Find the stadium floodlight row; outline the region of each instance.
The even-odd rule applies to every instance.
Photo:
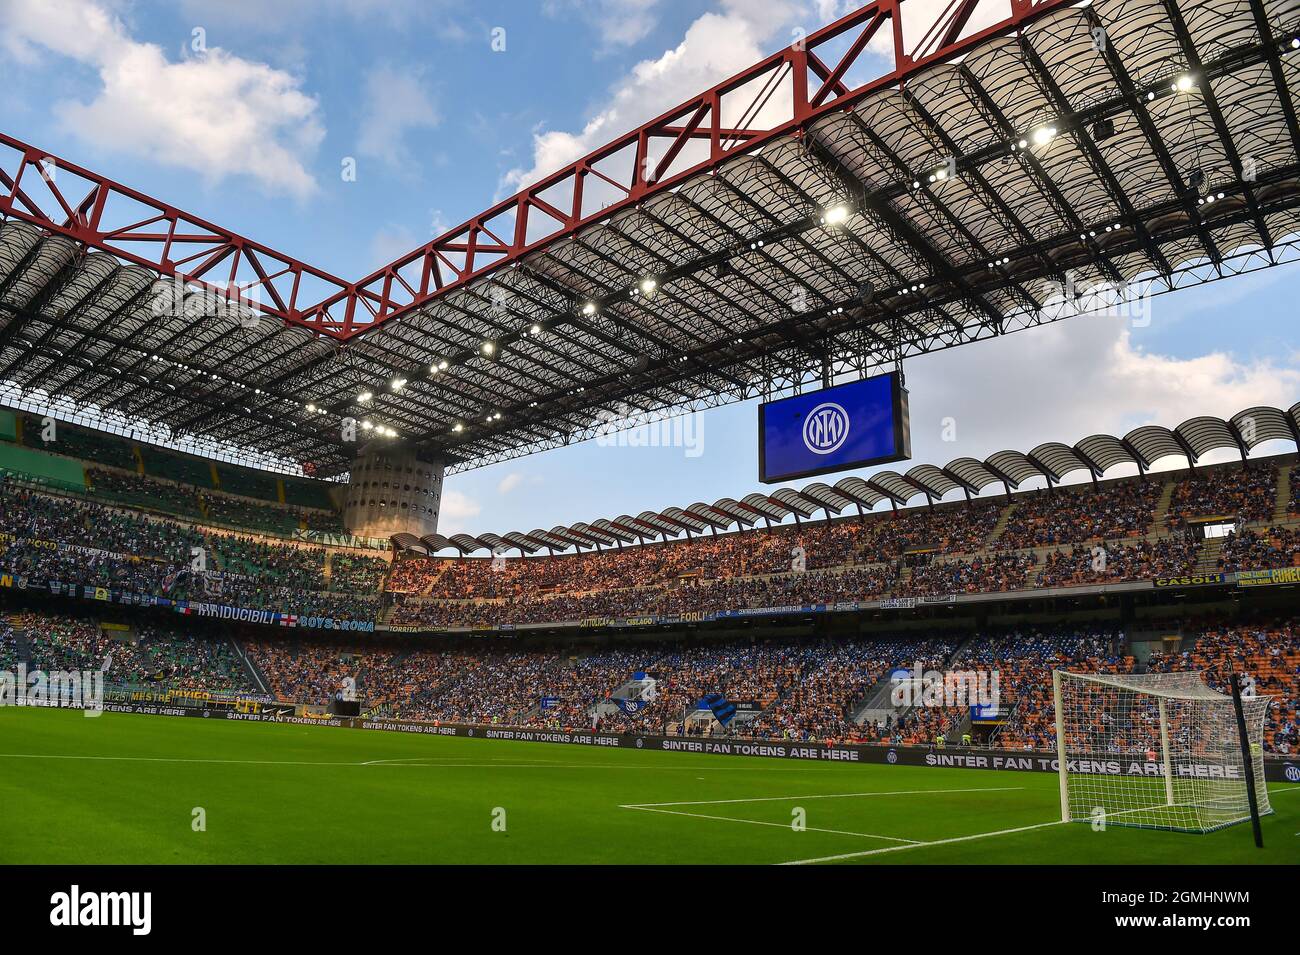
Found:
[[[1041,477],[1051,486],[1084,469],[1095,484],[1111,468],[1125,464],[1134,465],[1145,475],[1157,461],[1182,456],[1193,469],[1201,458],[1212,451],[1231,449],[1247,462],[1250,450],[1270,441],[1292,441],[1300,452],[1300,401],[1286,410],[1261,405],[1246,409],[1225,420],[1211,416],[1192,417],[1171,429],[1158,425],[1144,425],[1121,437],[1094,433],[1071,446],[1058,442],[1044,442],[1027,453],[1011,450],[998,451],[983,461],[961,456],[940,467],[930,464],[916,465],[904,474],[881,470],[869,478],[847,477],[830,486],[819,482],[797,489],[783,488],[771,493],[754,493],[737,500],[729,498],[654,511],[527,532],[513,531],[502,534],[394,535],[391,542],[399,550],[428,554],[454,549],[462,556],[483,550],[501,553],[516,548],[521,554],[612,546],[749,527],[761,520],[767,526],[794,517],[796,523],[823,511],[828,520],[855,505],[860,516],[885,500],[896,510],[923,495],[929,505],[960,488],[967,500],[1000,482],[1008,496],[1026,482]]]
[[[345,422],[365,419],[381,435],[461,470],[595,436],[611,415],[674,413],[775,394],[1078,314],[1079,299],[1111,305],[1296,259],[1300,127],[1294,104],[1292,58],[1300,44],[1300,10],[1270,0],[1110,0],[1079,6],[1053,0],[998,6],[994,0],[949,0],[915,29],[902,23],[915,4],[873,2],[357,282],[345,282],[14,139],[0,135],[0,379],[13,393],[92,406],[182,435],[231,440],[333,477],[350,468]],[[894,70],[868,81],[859,78],[891,30]]]

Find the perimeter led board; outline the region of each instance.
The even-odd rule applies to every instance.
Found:
[[[896,372],[759,405],[759,480],[766,484],[907,459],[911,456],[907,392]]]

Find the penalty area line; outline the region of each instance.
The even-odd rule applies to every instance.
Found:
[[[785,865],[807,865],[840,861],[886,853],[976,840],[1055,826],[1064,825],[1061,820],[1056,821],[944,839],[912,843],[908,845],[891,846],[836,855],[790,861],[778,864]]]
[[[647,805],[623,805],[619,808],[673,815],[696,819],[758,825],[794,831],[790,823],[781,823],[714,815],[657,808]],[[907,848],[915,841],[883,835],[805,826],[803,830],[832,834],[882,840],[908,844],[892,848]]]

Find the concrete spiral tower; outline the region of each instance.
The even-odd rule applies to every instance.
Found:
[[[409,449],[382,442],[372,442],[362,448],[360,454],[352,463],[344,513],[344,523],[348,532],[356,536],[386,538],[398,533],[408,533],[420,536],[436,533],[445,465],[441,460],[422,458]]]

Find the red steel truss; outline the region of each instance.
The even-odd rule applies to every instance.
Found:
[[[904,82],[924,66],[959,56],[988,37],[1015,31],[1037,17],[1076,0],[949,0],[936,12],[916,23],[920,5],[904,0],[876,0],[569,165],[357,282],[351,283],[0,133],[0,212],[152,270],[246,303],[251,309],[342,342],[433,301],[437,297],[575,233],[585,226],[781,136],[798,135],[810,122],[829,111],[847,109],[874,90]],[[883,75],[871,67],[892,56],[894,68]],[[864,81],[857,74],[868,68],[875,77]]]

